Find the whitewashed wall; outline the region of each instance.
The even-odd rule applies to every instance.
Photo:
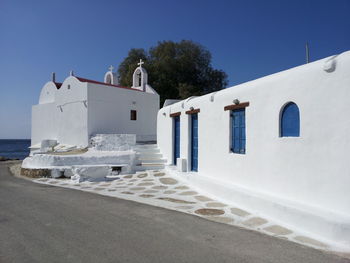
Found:
[[[55,83],[51,81],[45,84],[42,89],[40,94],[39,101],[37,105],[32,106],[32,130],[31,132],[32,136],[32,140],[31,144],[35,145],[46,139],[57,139],[58,137],[57,124],[56,119],[57,109],[55,103],[55,97],[57,90]]]
[[[62,84],[61,88],[57,91],[56,96],[56,104],[58,111],[57,122],[58,120],[58,138],[59,142],[63,144],[74,145],[84,147],[88,145],[89,136],[88,135],[88,119],[87,96],[87,83],[83,83],[79,81],[73,76],[66,79]]]
[[[138,139],[156,140],[156,129],[157,113],[159,109],[159,96],[152,88],[147,85],[147,92],[144,92],[104,85],[81,82],[74,76],[69,76],[62,84],[61,88],[57,90],[53,82],[48,82],[42,89],[38,105],[33,106],[32,115],[32,145],[39,143],[43,140],[48,139],[54,139],[63,144],[74,145],[80,147],[86,147],[89,143],[89,139],[92,135],[100,133],[125,134],[136,134]],[[130,120],[130,110],[137,110],[137,121]]]
[[[57,88],[54,82],[50,81],[43,86],[43,87],[40,93],[39,102],[39,104],[52,103],[56,102],[55,101],[55,97],[57,90]]]
[[[159,95],[126,89],[101,85],[92,84],[88,84],[88,96],[89,100],[88,105],[89,131],[89,135],[101,133],[130,134],[143,135],[149,135],[156,139],[156,131],[157,113],[159,109]],[[130,110],[137,110],[137,121],[130,120]]]
[[[57,112],[56,103],[47,103],[45,104],[40,104],[32,106],[32,131],[31,144],[34,145],[41,143],[42,140],[49,139],[57,140],[58,136],[57,123],[54,116],[56,116]]]
[[[349,160],[350,138],[350,105],[348,101],[350,97],[350,51],[332,59],[328,58],[229,88],[216,93],[191,99],[162,108],[158,114],[157,133],[158,145],[170,164],[173,159],[173,133],[171,113],[181,112],[181,158],[190,159],[189,118],[185,113],[190,107],[199,108],[198,118],[199,136],[198,173],[192,173],[185,177],[191,182],[231,203],[237,203],[242,206],[298,227],[304,227],[315,235],[350,246],[350,164]],[[224,106],[233,104],[234,98],[251,104],[246,109],[246,155],[230,153],[230,111],[224,111]],[[281,108],[289,101],[296,102],[300,111],[300,137],[279,137],[279,121]],[[210,96],[214,96],[214,102],[210,101]]]

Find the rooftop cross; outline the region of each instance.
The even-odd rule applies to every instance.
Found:
[[[114,67],[111,65],[109,68],[110,71],[113,72]]]
[[[141,58],[140,61],[138,64],[141,68],[143,66],[141,65],[145,63],[143,62]]]

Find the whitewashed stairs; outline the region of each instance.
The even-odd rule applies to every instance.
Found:
[[[158,144],[138,144],[133,148],[136,152],[137,157],[135,167],[134,165],[134,170],[137,171],[154,170],[158,170],[163,169],[167,159],[163,159],[163,157],[157,145]]]

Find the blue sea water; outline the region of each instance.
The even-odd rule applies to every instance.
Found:
[[[0,156],[1,156],[13,159],[20,159],[22,160],[28,156],[30,151],[28,147],[30,147],[31,141],[32,140],[24,139],[0,139]]]

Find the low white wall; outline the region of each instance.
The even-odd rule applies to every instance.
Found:
[[[298,204],[314,207],[316,211],[325,211],[333,214],[332,222],[335,228],[346,230],[340,241],[339,235],[327,235],[328,239],[336,238],[340,242],[350,245],[350,221],[339,224],[334,215],[344,218],[350,218],[350,195],[348,190],[350,183],[350,167],[348,159],[350,144],[350,104],[346,101],[350,96],[350,52],[346,52],[330,60],[336,68],[325,71],[329,58],[278,73],[211,94],[180,102],[161,109],[158,114],[157,140],[162,153],[171,164],[173,157],[173,133],[171,113],[181,112],[181,134],[180,157],[190,160],[189,118],[185,113],[190,107],[199,108],[198,119],[199,152],[198,157],[198,172],[191,176],[205,177],[214,182],[220,180],[222,186],[244,188],[249,192],[273,197],[276,202],[283,204],[288,200],[298,208]],[[234,99],[251,104],[246,109],[246,154],[235,154],[230,151],[230,111],[224,111],[224,106],[232,105]],[[296,102],[300,111],[300,137],[279,138],[279,121],[281,108],[289,101]],[[294,217],[288,223],[302,227],[303,218]],[[221,195],[214,183],[211,189]],[[231,199],[226,194],[225,199]],[[254,206],[254,210],[260,209]]]
[[[132,134],[97,134],[90,138],[90,147],[95,150],[100,151],[121,151],[132,150],[134,147],[136,143],[136,135]]]
[[[22,166],[24,168],[33,169],[38,168],[42,169],[46,168],[50,169],[62,167],[84,165],[88,166],[101,165],[118,165],[122,164],[126,165],[130,167],[134,164],[135,157],[135,153],[133,150],[127,151],[114,152],[104,151],[92,151],[94,150],[78,155],[63,155],[41,154],[36,154],[30,157],[28,157],[23,161]]]

